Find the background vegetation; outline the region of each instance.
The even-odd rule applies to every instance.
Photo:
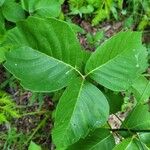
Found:
[[[120,31],[132,30],[134,31],[142,31],[142,41],[148,52],[148,62],[150,62],[150,0],[69,0],[28,0],[1,0],[0,3],[0,149],[7,150],[38,150],[42,149],[46,150],[55,149],[51,134],[54,122],[54,114],[58,101],[62,94],[63,90],[54,93],[48,92],[43,93],[37,92],[32,92],[23,88],[20,84],[20,81],[15,78],[12,74],[5,69],[4,64],[6,59],[5,54],[11,47],[13,45],[5,43],[10,30],[18,26],[20,21],[24,21],[30,16],[41,18],[46,18],[53,17],[66,22],[72,28],[74,33],[78,36],[78,40],[82,46],[82,49],[86,50],[83,64],[88,59],[90,54],[105,41]],[[101,133],[102,128],[91,133],[91,138],[100,140],[106,137],[110,139],[115,138],[115,143],[122,143],[113,149],[120,150],[127,146],[131,143],[131,149],[134,147],[141,149],[141,144],[143,149],[149,149],[150,145],[150,130],[149,132],[150,123],[145,122],[150,120],[149,108],[150,86],[150,68],[147,68],[146,72],[133,84],[132,88],[123,92],[114,92],[98,85],[98,88],[104,92],[110,105],[111,105],[109,118],[107,128],[110,127],[114,137],[108,132],[104,128],[102,137],[95,137],[96,133]],[[132,125],[135,126],[138,117],[142,123],[143,121],[148,127],[142,128],[140,132],[136,131],[136,129],[132,129]],[[89,137],[80,141],[68,149],[79,149],[81,145],[85,145]],[[139,99],[147,102],[143,105],[135,108],[136,104]],[[124,130],[125,126],[121,122],[126,118],[125,122],[131,130],[128,132]],[[126,117],[134,110],[134,112],[130,117]],[[83,149],[87,150],[91,148],[85,146]],[[113,147],[114,143],[113,142],[109,144]]]

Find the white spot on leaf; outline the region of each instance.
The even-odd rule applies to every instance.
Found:
[[[94,125],[96,127],[100,125],[101,123],[101,121],[96,121]]]
[[[135,57],[137,62],[136,66],[138,69],[139,65],[139,62],[138,64],[139,58],[139,54],[135,55]]]
[[[139,65],[139,64],[137,64],[136,66],[138,69]]]
[[[135,57],[138,61],[138,55],[139,54],[135,55]]]
[[[69,74],[70,70],[65,73],[66,75]]]

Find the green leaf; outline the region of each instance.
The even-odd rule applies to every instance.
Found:
[[[130,28],[128,29],[132,28],[133,24],[134,26],[134,19],[132,14],[131,16],[130,16],[126,19],[124,21],[124,27],[126,28]]]
[[[6,54],[6,60],[5,67],[18,78],[21,80],[21,84],[26,88],[35,91],[41,91],[45,92],[50,91],[55,91],[60,89],[66,86],[72,77],[75,76],[75,69],[71,66],[61,61],[36,50],[33,49],[29,47],[21,47],[19,48],[11,51]]]
[[[79,70],[81,69],[82,63],[82,58],[83,54],[79,43],[75,35],[70,26],[66,23],[62,21],[52,18],[43,19],[34,17],[29,17],[27,20],[23,21],[17,23],[17,28],[15,28],[9,31],[6,38],[5,44],[7,45],[11,45],[16,47],[27,46],[37,50],[48,55],[60,60],[66,63],[71,65]]]
[[[140,141],[141,141],[147,145],[149,148],[150,146],[150,133],[143,133],[145,132],[137,134],[139,135]]]
[[[89,135],[84,139],[82,139],[68,148],[68,150],[80,150],[78,149],[87,150],[111,150],[113,149],[115,145],[115,141],[113,136],[108,130],[103,128],[104,129],[99,128],[94,131],[89,133]]]
[[[123,10],[122,9],[123,5],[123,0],[119,0],[117,1],[119,9]]]
[[[73,32],[69,26],[65,23],[52,18],[46,19],[42,19],[33,17],[29,17],[26,21],[24,21],[17,23],[18,28],[15,28],[8,33],[8,36],[5,42],[6,45],[13,45],[12,51],[8,52],[6,56],[6,62],[5,67],[18,78],[21,80],[24,87],[33,91],[55,91],[60,89],[66,86],[69,82],[72,77],[78,72],[82,76],[78,69],[81,70],[83,66],[84,62],[81,61],[83,53],[79,44]],[[16,49],[16,47],[20,47]]]
[[[0,111],[0,124],[5,123],[3,122],[7,122],[6,116],[2,113]]]
[[[76,24],[69,22],[67,22],[71,27],[75,33],[78,33],[85,34],[85,30],[83,28]]]
[[[105,87],[114,91],[122,91],[127,89],[131,86],[134,81],[141,73],[145,71],[147,64],[146,60],[147,54],[145,47],[142,46],[141,39],[141,33],[137,32],[125,31],[127,32],[121,32],[111,38],[107,41],[102,44],[91,56],[87,63],[85,70],[86,74],[94,80]]]
[[[118,14],[117,9],[113,6],[111,6],[111,11],[115,19],[118,20]]]
[[[4,4],[5,0],[0,0],[0,6],[2,6]]]
[[[124,101],[123,96],[119,93],[115,93],[111,91],[107,91],[105,94],[109,104],[110,108],[110,114],[117,113],[115,112],[121,111],[121,107]]]
[[[138,26],[137,29],[143,31],[149,24],[149,17],[145,15],[141,18],[141,21],[140,21]]]
[[[102,30],[97,32],[96,33],[93,38],[94,38],[94,41],[97,42],[103,39],[104,37],[104,31]]]
[[[98,23],[102,21],[108,17],[108,15],[105,9],[102,8],[97,11],[95,16],[92,21],[92,25],[94,26],[98,24]]]
[[[137,139],[133,138],[129,138],[124,140],[120,143],[121,144],[116,145],[114,149],[112,150],[149,150],[149,148],[143,143]]]
[[[60,4],[59,0],[43,0],[45,1],[41,0],[21,0],[22,7],[27,11],[32,14],[34,14],[38,15],[42,17],[58,17],[60,13],[61,9],[61,2]]]
[[[59,3],[62,4],[63,4],[65,0],[59,0]]]
[[[42,150],[41,147],[32,141],[31,140],[28,150]]]
[[[21,6],[21,5],[18,4],[18,3],[11,1],[6,2],[8,1],[6,1],[3,6],[2,9],[2,10],[4,16],[8,21],[15,22],[19,21],[25,18],[25,13]]]
[[[137,101],[141,103],[142,102],[148,101],[148,100],[150,96],[150,81],[147,80],[144,76],[140,76],[134,83],[132,86],[131,92],[132,91],[137,100]]]
[[[93,6],[92,5],[88,5],[86,6],[82,6],[79,10],[81,14],[89,14],[93,12],[94,10]]]
[[[2,13],[2,8],[0,8],[0,45],[3,38],[5,31],[5,21],[4,17]]]
[[[62,96],[59,102],[56,110],[55,123],[53,133],[53,140],[56,145],[57,148],[65,148],[70,145],[76,142],[81,138],[85,137],[89,132],[89,131],[93,129],[101,126],[105,124],[108,118],[109,112],[109,106],[107,101],[105,97],[102,92],[89,82],[79,79],[75,80],[74,80],[66,90]]]
[[[150,128],[150,117],[149,104],[140,104],[136,106],[130,113],[125,120],[123,124],[123,127],[131,129],[142,130],[149,130]]]
[[[82,70],[86,69],[85,68],[85,66],[88,60],[92,53],[93,52],[83,50],[82,53],[83,53],[82,56],[83,54],[82,62],[83,66],[82,64],[83,68],[82,66],[83,69]]]
[[[0,47],[0,63],[4,61],[5,59],[5,52],[8,50],[4,47]]]

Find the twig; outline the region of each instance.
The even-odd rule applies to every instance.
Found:
[[[37,111],[35,112],[31,112],[20,115],[19,118],[20,118],[27,116],[36,115],[40,115],[50,112],[48,111]]]
[[[33,137],[37,132],[45,123],[49,117],[49,114],[46,115],[46,116],[39,124],[35,129],[33,133],[32,133],[28,139],[25,144],[27,145]]]

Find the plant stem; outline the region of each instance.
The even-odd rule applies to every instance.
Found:
[[[141,130],[133,129],[119,128],[121,129],[108,129],[113,132],[120,131],[128,131],[129,133],[129,131],[134,133],[141,132],[150,132],[150,130],[144,130],[146,129]]]
[[[50,112],[48,111],[39,111],[35,112],[31,112],[20,115],[19,118],[30,115],[40,115]]]
[[[128,131],[131,135],[133,134],[127,127],[126,125],[121,119],[118,115],[114,114],[122,124],[123,125],[125,126]]]
[[[45,123],[49,117],[49,114],[46,115],[46,116],[39,124],[35,129],[33,133],[32,133],[28,139],[25,144],[27,145],[30,141],[40,128],[44,126]]]

